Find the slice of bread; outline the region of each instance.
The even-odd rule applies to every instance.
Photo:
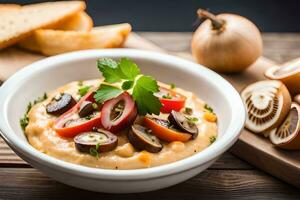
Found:
[[[83,11],[82,11],[78,13],[77,13],[61,24],[57,27],[55,27],[55,30],[65,30],[72,31],[70,30],[77,31],[89,31],[91,30],[93,26],[93,22],[91,18],[88,14]],[[47,39],[42,39],[48,36],[43,36],[44,33],[47,33],[47,31],[40,31],[38,30],[42,30],[43,29],[39,29],[34,31],[34,33],[30,36],[18,42],[18,46],[24,49],[36,52],[40,52],[40,46],[38,41],[37,40],[37,30],[40,33],[38,34],[41,41],[45,40]]]
[[[93,25],[93,21],[91,17],[85,12],[81,11],[83,12],[80,12],[71,17],[69,20],[62,24],[56,29],[61,30],[66,30],[83,31],[89,31],[92,29]]]
[[[19,9],[22,7],[20,5],[16,4],[0,4],[0,10],[1,14],[3,12],[8,12],[14,10]]]
[[[131,30],[130,24],[125,23],[123,24],[118,24],[99,27],[94,28],[90,31],[65,31],[61,30],[41,29],[35,31],[33,37],[32,35],[33,40],[24,40],[24,42],[27,41],[27,47],[34,47],[36,51],[44,54],[45,55],[53,55],[72,51],[88,49],[109,48],[114,48],[121,47],[125,41]]]
[[[35,29],[46,28],[50,28],[58,26],[70,17],[76,13],[84,10],[86,6],[83,1],[61,1],[59,2],[49,2],[29,5],[21,6],[21,8],[12,9],[11,7],[6,9],[5,8],[4,4],[0,4],[1,9],[5,11],[0,11],[0,49],[2,49],[17,42],[33,33]]]

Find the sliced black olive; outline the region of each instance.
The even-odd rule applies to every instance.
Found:
[[[79,112],[78,113],[81,118],[85,117],[93,113],[97,107],[97,104],[93,103],[89,101],[83,101],[80,106]]]
[[[55,96],[52,100],[46,107],[47,114],[48,113],[54,115],[60,115],[64,113],[70,109],[76,104],[76,100],[72,97],[72,95],[66,93],[62,93]]]
[[[198,129],[196,124],[183,114],[179,112],[172,110],[170,114],[169,115],[168,119],[170,122],[172,124],[177,128],[192,135],[193,138],[196,138],[198,134]]]
[[[161,144],[159,139],[155,136],[151,134],[151,130],[144,127],[140,125],[136,124],[134,124],[128,133],[128,138],[130,142],[136,149],[141,150],[145,150],[149,152],[156,153],[161,151],[163,147],[163,145]]]
[[[78,151],[85,153],[90,153],[91,148],[95,149],[99,152],[107,152],[112,150],[116,148],[118,143],[118,139],[117,136],[108,131],[101,129],[94,129],[93,131],[81,133],[74,138],[75,146]]]

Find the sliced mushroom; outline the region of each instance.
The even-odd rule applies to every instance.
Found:
[[[292,61],[291,61],[280,66],[276,66],[272,67],[267,70],[266,69],[265,76],[268,78],[274,80],[279,80],[283,82],[285,84],[292,95],[296,95],[296,94],[300,93],[300,89],[299,85],[300,81],[300,59],[296,59]]]
[[[293,101],[300,105],[300,94],[299,94],[295,96],[293,100],[295,100]]]
[[[280,125],[288,114],[291,103],[291,98],[289,93],[287,89],[284,84],[279,81],[271,80],[261,81],[252,84],[248,86],[241,92],[241,96],[243,100],[247,110],[248,115],[246,121],[246,128],[256,133],[262,134],[265,132],[267,132]]]
[[[89,153],[91,149],[92,148],[96,149],[99,152],[107,152],[112,150],[116,148],[118,143],[118,139],[117,136],[108,131],[100,129],[94,129],[93,131],[89,132],[85,132],[80,134],[75,137],[74,138],[75,146],[78,151],[85,153]]]
[[[175,125],[175,127],[187,133],[191,134],[193,139],[197,137],[198,133],[198,129],[196,124],[183,114],[179,112],[172,110],[168,117],[168,121],[169,120],[171,124]]]
[[[95,111],[96,106],[94,105],[97,105],[89,101],[83,101],[80,106],[80,108],[78,114],[81,118],[85,117],[91,114]]]
[[[265,131],[262,132],[263,136],[267,138],[269,138],[270,134],[272,134],[277,131],[277,128],[273,128],[273,129]]]
[[[60,115],[64,113],[74,106],[76,104],[76,100],[70,94],[66,93],[64,93],[56,95],[46,107],[47,114],[48,113],[54,115]]]
[[[284,149],[295,150],[300,150],[300,106],[296,103],[292,103],[290,111],[288,115],[285,120],[278,129],[277,131],[270,134],[270,139],[272,143],[279,147]]]
[[[136,149],[141,150],[145,150],[152,153],[156,153],[161,151],[163,147],[163,146],[160,142],[160,141],[155,135],[151,134],[151,130],[144,127],[140,125],[136,124],[132,125],[131,129],[128,133],[128,139],[129,141]]]

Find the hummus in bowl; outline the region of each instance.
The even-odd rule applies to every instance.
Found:
[[[153,167],[177,161],[192,155],[196,153],[200,152],[214,142],[217,137],[217,120],[215,115],[207,104],[192,93],[176,87],[172,90],[186,97],[185,104],[181,110],[184,114],[187,109],[190,113],[185,116],[192,118],[196,122],[189,122],[196,124],[199,132],[195,138],[185,142],[175,140],[170,142],[161,140],[163,147],[161,151],[153,153],[143,149],[135,149],[133,144],[130,143],[127,136],[130,125],[116,134],[118,138],[118,146],[109,152],[101,152],[96,156],[90,155],[90,153],[83,153],[76,150],[73,138],[62,137],[55,132],[54,124],[58,117],[47,113],[47,107],[53,98],[62,93],[69,94],[76,99],[81,98],[80,91],[84,88],[97,88],[104,80],[88,80],[86,81],[74,81],[47,93],[47,98],[43,101],[33,105],[28,114],[29,123],[25,129],[25,133],[28,140],[31,145],[38,150],[46,154],[68,162],[93,167],[109,169],[133,169]],[[167,119],[169,113],[160,113],[159,117],[163,119]],[[160,83],[165,89],[170,86]]]
[[[195,63],[172,56],[151,52],[127,49],[116,49],[112,50],[92,50],[69,53],[44,59],[28,66],[16,73],[0,87],[0,125],[1,135],[10,147],[24,160],[54,179],[69,185],[89,190],[102,192],[119,193],[141,192],[164,188],[176,184],[192,177],[209,167],[219,156],[234,144],[243,128],[245,120],[245,108],[237,91],[225,80],[217,74]],[[68,93],[79,103],[77,98],[79,86],[78,81],[83,79],[83,86],[94,85],[97,91],[103,79],[95,66],[98,58],[110,58],[117,60],[123,57],[131,59],[140,67],[141,74],[149,75],[167,84],[157,85],[169,88],[171,82],[176,85],[175,91],[186,97],[184,108],[177,111],[184,112],[186,107],[192,108],[194,114],[198,119],[197,123],[198,135],[194,138],[194,134],[184,135],[178,134],[174,137],[172,130],[167,132],[164,126],[163,132],[172,138],[180,138],[184,141],[166,141],[154,130],[166,123],[156,124],[154,118],[160,117],[167,120],[170,113],[157,113],[157,110],[152,110],[155,114],[139,114],[137,103],[137,115],[148,117],[148,121],[139,121],[139,117],[135,117],[134,122],[148,128],[154,127],[152,134],[158,138],[159,144],[156,139],[150,149],[148,145],[146,150],[142,150],[139,145],[134,146],[127,138],[128,131],[124,133],[117,133],[118,123],[111,123],[109,119],[103,119],[105,126],[89,132],[96,132],[101,128],[100,135],[108,130],[118,138],[117,146],[109,145],[110,151],[95,153],[81,152],[77,149],[72,132],[60,123],[56,123],[61,116],[50,114],[44,111],[58,91]],[[20,126],[19,121],[26,111],[28,102],[32,102],[46,92],[45,98],[40,99],[31,108],[27,116],[29,120],[24,132]],[[122,166],[114,163],[99,164],[97,161],[106,155],[119,163],[124,160],[139,158],[138,162],[134,161],[123,163]],[[215,122],[208,122],[211,117],[205,118],[203,113],[207,113],[205,103],[212,107],[217,118]],[[134,152],[124,153],[119,151],[123,145],[130,147],[129,143],[133,146]],[[217,136],[216,141],[210,144],[210,136]],[[193,152],[193,145],[197,146],[199,152]],[[105,103],[99,103],[98,108],[103,109]],[[110,101],[110,106],[105,106],[107,110],[116,101]],[[130,110],[134,104],[128,103]],[[163,155],[164,159],[159,159],[159,155]],[[93,146],[101,148],[101,144]],[[124,127],[130,129],[132,125]],[[170,152],[169,156],[163,152]],[[182,134],[188,134],[181,130]],[[75,107],[78,112],[79,106]],[[131,94],[130,88],[127,92]],[[121,170],[116,170],[116,166]]]

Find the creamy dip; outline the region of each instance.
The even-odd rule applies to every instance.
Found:
[[[194,116],[200,119],[196,122],[199,131],[198,137],[185,143],[177,141],[169,143],[162,142],[164,147],[159,153],[150,153],[146,151],[136,151],[128,141],[126,134],[126,130],[118,134],[118,147],[112,151],[104,153],[100,153],[98,157],[94,157],[89,154],[81,153],[76,150],[73,138],[65,138],[58,135],[54,129],[54,123],[57,117],[50,115],[46,112],[46,106],[56,94],[65,92],[70,94],[75,98],[79,98],[78,91],[81,86],[79,86],[78,82],[71,82],[49,93],[46,100],[33,106],[29,113],[28,112],[29,123],[25,130],[26,135],[30,144],[39,151],[64,161],[92,167],[110,169],[135,169],[152,167],[174,162],[183,159],[199,152],[208,147],[211,143],[212,138],[217,138],[217,123],[205,118],[205,103],[191,92],[186,91],[179,88],[173,89],[177,92],[187,97],[185,106],[193,109],[193,116]],[[99,86],[101,80],[89,80],[87,81],[83,81],[83,86]]]

